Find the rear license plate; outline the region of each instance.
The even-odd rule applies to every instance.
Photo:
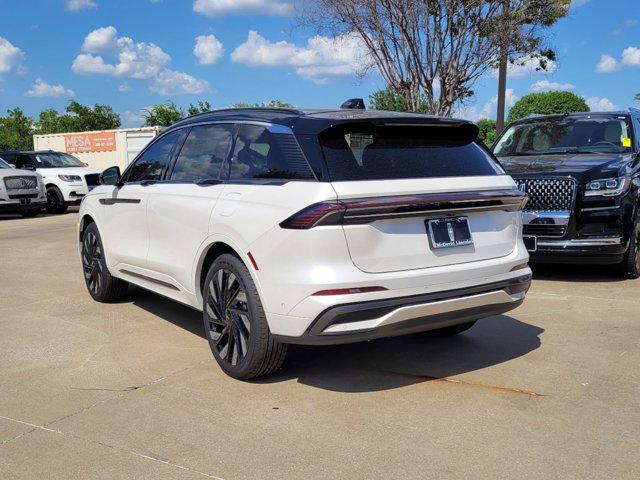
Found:
[[[445,248],[469,245],[473,244],[467,217],[457,217],[455,218],[434,219],[427,221],[427,227],[431,244],[434,249],[441,248]]]
[[[524,236],[523,239],[525,246],[529,252],[535,252],[537,249],[537,237],[533,236]]]

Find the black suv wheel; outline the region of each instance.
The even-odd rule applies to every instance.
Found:
[[[622,262],[619,266],[620,273],[629,278],[635,279],[640,277],[640,220],[637,214],[636,215],[629,242],[629,247]]]
[[[256,287],[245,265],[235,255],[225,254],[217,258],[210,268],[204,284],[203,300],[204,304],[203,313],[205,332],[214,357],[224,372],[235,378],[244,380],[267,375],[277,370],[282,364],[286,355],[287,345],[276,341],[271,335]]]

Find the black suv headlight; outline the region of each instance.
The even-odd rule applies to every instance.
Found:
[[[626,177],[621,177],[617,178],[613,178],[594,180],[590,181],[586,186],[585,192],[585,196],[606,196],[611,197],[620,195],[627,191],[631,182],[630,178]]]

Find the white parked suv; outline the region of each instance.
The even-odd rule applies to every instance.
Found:
[[[34,217],[44,208],[46,203],[44,185],[41,176],[37,173],[28,171],[15,169],[12,165],[3,160],[2,152],[0,152],[0,213],[18,213],[25,217]]]
[[[117,166],[103,172],[100,185],[85,197],[80,207],[79,246],[87,288],[96,301],[110,301],[126,294],[129,282],[203,311],[204,328],[214,356],[224,372],[244,380],[274,372],[282,363],[289,343],[334,344],[436,330],[445,336],[465,331],[481,318],[503,313],[520,305],[530,284],[531,272],[522,238],[521,210],[527,198],[477,139],[478,127],[464,121],[390,112],[342,110],[244,109],[217,111],[188,118],[172,126],[143,150],[121,176]]]
[[[93,188],[99,184],[99,178],[100,170],[89,168],[78,159],[67,153],[50,151],[40,151],[38,152],[20,152],[12,163],[18,168],[35,171],[42,175],[46,188],[47,204],[46,208],[49,213],[65,213],[70,205],[79,204],[84,196]]]

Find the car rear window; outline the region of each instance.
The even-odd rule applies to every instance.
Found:
[[[332,181],[347,181],[446,177],[499,175],[505,173],[488,152],[476,142],[473,128],[466,125],[454,127],[432,126],[381,126],[351,125],[332,127],[320,134],[319,139]]]

